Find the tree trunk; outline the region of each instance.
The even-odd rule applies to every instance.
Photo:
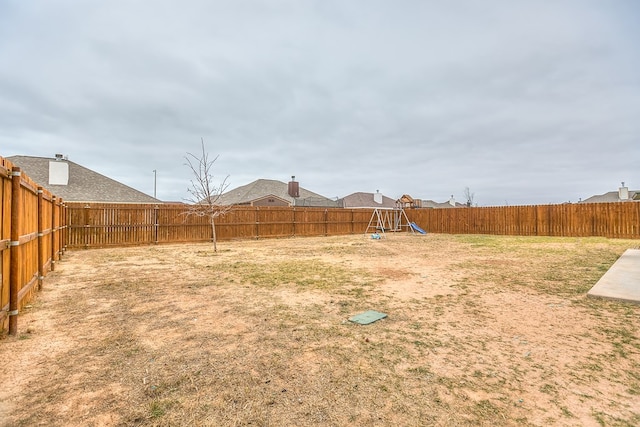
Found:
[[[212,216],[210,219],[210,221],[212,232],[212,237],[214,248],[214,252],[217,252],[217,239],[215,225],[215,220]]]

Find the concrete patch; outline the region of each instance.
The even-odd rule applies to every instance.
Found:
[[[588,292],[586,296],[604,298],[631,302],[640,304],[640,249],[628,249],[623,254]]]
[[[370,310],[351,317],[349,321],[356,323],[362,324],[364,325],[372,323],[387,317],[387,314],[375,311],[376,310]]]

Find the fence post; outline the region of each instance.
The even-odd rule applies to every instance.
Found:
[[[351,209],[351,234],[354,234],[355,232],[354,227],[355,229],[354,220],[354,211],[355,210]]]
[[[20,261],[20,250],[19,246],[20,242],[21,220],[21,172],[19,167],[13,167],[11,174],[12,179],[11,220],[10,251],[10,298],[9,305],[9,334],[15,336],[17,333],[19,306],[19,284]]]
[[[329,210],[325,209],[324,214],[324,236],[327,236],[328,234],[328,211]]]
[[[64,213],[63,206],[63,202],[62,198],[58,198],[58,211],[57,215],[58,221],[57,249],[58,260],[62,260],[64,239],[64,230],[63,223],[64,225],[63,217]]]
[[[293,211],[292,226],[292,232],[294,238],[296,235],[296,209],[297,208],[293,207]]]
[[[159,208],[158,204],[155,204],[154,207],[154,243],[158,245],[158,231],[159,227],[158,220],[158,212]]]
[[[90,208],[89,204],[85,204],[84,208],[83,209],[84,224],[83,229],[85,244],[85,249],[89,248],[89,243],[90,239],[89,234],[89,208]]]
[[[44,274],[44,208],[43,187],[39,186],[37,189],[38,198],[37,205],[37,219],[38,253],[38,290],[42,289]]]
[[[255,214],[255,238],[258,239],[259,237],[259,207],[256,207]]]
[[[56,196],[52,196],[52,201],[51,226],[51,239],[50,243],[51,249],[50,248],[51,262],[51,271],[55,271],[56,251],[57,226],[56,215]]]
[[[61,254],[62,256],[66,252],[68,232],[67,225],[67,208],[66,204],[63,199],[60,199],[60,203],[61,215],[60,214],[61,222],[61,234],[60,238]]]

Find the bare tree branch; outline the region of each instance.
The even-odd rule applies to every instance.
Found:
[[[464,194],[465,200],[466,198],[466,203],[467,207],[471,207],[473,205],[474,201],[475,193],[473,193],[471,192],[469,187],[465,187]]]
[[[191,170],[193,177],[190,181],[190,187],[187,189],[190,196],[186,201],[190,204],[188,210],[183,213],[186,217],[191,216],[208,217],[211,228],[211,236],[215,251],[217,252],[217,240],[215,224],[216,218],[224,215],[232,209],[234,205],[221,205],[219,202],[222,195],[229,186],[228,179],[228,174],[217,187],[215,184],[214,177],[212,172],[214,164],[218,158],[217,155],[213,160],[209,160],[209,156],[206,151],[203,139],[201,139],[201,146],[202,152],[200,157],[190,153],[185,156],[186,162],[186,166]]]

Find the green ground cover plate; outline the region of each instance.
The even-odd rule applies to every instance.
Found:
[[[371,310],[355,315],[349,318],[349,321],[360,324],[366,325],[387,317],[387,314],[375,311],[376,310]]]

